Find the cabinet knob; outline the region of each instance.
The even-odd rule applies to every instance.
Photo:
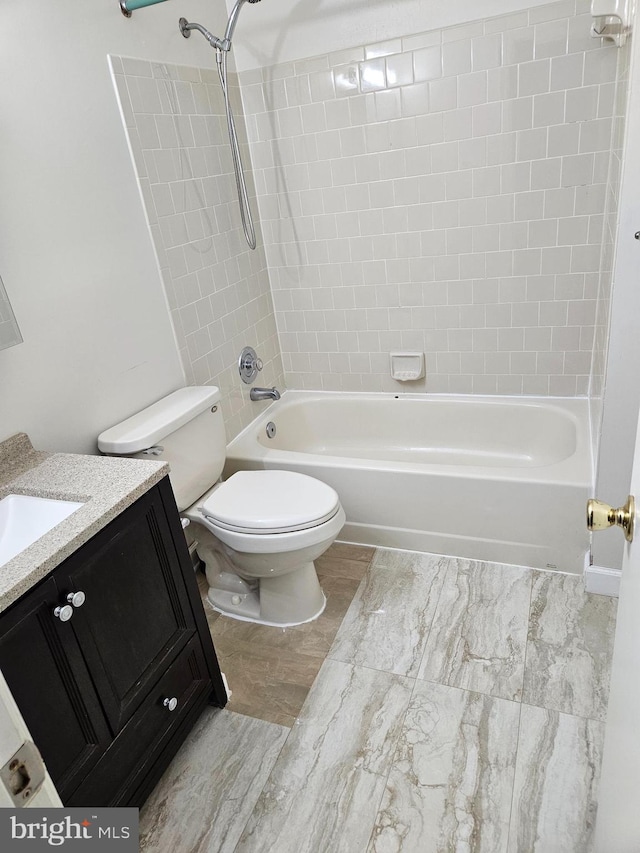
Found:
[[[73,615],[73,607],[69,604],[62,606],[58,606],[54,609],[53,613],[56,618],[63,622],[69,621]]]
[[[163,702],[164,707],[168,708],[169,711],[174,711],[178,705],[178,701],[176,697],[170,698],[165,698]]]
[[[69,593],[66,598],[67,602],[74,607],[81,607],[85,603],[86,597],[84,592],[80,591],[74,593]]]

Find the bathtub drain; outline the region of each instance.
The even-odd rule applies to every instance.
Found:
[[[266,433],[268,438],[271,439],[275,437],[276,433],[276,427],[275,423],[271,421],[266,426]]]

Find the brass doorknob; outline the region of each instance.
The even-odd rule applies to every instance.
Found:
[[[598,531],[616,525],[624,530],[626,540],[630,542],[633,540],[635,513],[635,502],[633,496],[629,496],[625,505],[616,509],[600,500],[590,499],[587,503],[587,526],[590,532]]]

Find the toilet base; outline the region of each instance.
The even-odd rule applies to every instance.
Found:
[[[209,603],[219,612],[237,619],[271,626],[290,627],[312,621],[320,616],[326,605],[326,599],[319,583],[313,561],[304,564],[292,572],[281,575],[260,577],[258,589],[234,590],[221,588],[214,579],[214,585],[210,586],[207,596]]]
[[[317,613],[304,620],[288,623],[268,621],[260,618],[260,606],[258,592],[252,592],[242,595],[242,601],[235,605],[232,600],[238,598],[238,594],[232,594],[227,591],[210,588],[207,595],[207,600],[214,610],[222,615],[241,621],[254,623],[272,627],[287,628],[313,621],[322,614],[326,606],[326,597],[322,593],[323,603]]]

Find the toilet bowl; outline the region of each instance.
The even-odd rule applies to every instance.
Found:
[[[310,621],[320,616],[327,602],[317,579],[314,561],[334,542],[345,522],[345,514],[335,490],[316,479],[296,472],[267,470],[238,472],[225,481],[218,480],[224,464],[226,443],[219,403],[220,396],[217,388],[183,388],[98,436],[101,452],[171,462],[170,476],[180,513],[192,522],[198,556],[204,563],[209,589],[207,598],[215,610],[235,618],[274,626],[286,627]]]

